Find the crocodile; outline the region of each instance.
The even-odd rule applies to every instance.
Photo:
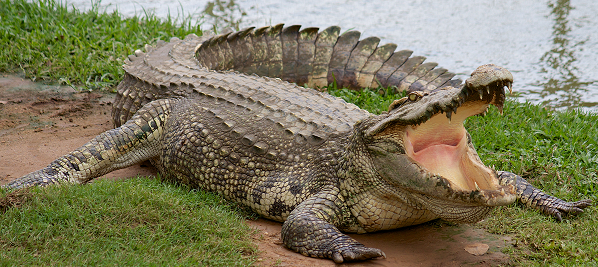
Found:
[[[145,46],[145,51],[138,50],[125,61],[125,77],[118,86],[112,116],[116,128],[102,133],[78,149],[55,160],[46,167],[15,180],[4,186],[10,189],[65,183],[83,184],[114,170],[149,160],[165,179],[218,193],[228,200],[245,205],[264,218],[282,222],[281,240],[286,247],[307,256],[333,259],[336,263],[385,257],[384,251],[363,245],[342,232],[365,233],[419,224],[439,218],[453,222],[474,223],[484,218],[495,207],[518,201],[562,221],[561,214],[577,214],[592,204],[590,200],[568,202],[542,192],[515,173],[495,170],[483,164],[463,123],[469,116],[484,115],[492,104],[502,113],[507,89],[512,90],[513,76],[507,69],[491,64],[480,66],[463,82],[435,63],[424,63],[425,57],[413,56],[410,50],[395,51],[396,44],[379,45],[380,38],[371,37],[360,40],[360,33],[352,30],[340,35],[340,28],[335,26],[324,29],[276,25],[216,35],[207,33]],[[387,112],[375,115],[319,90],[330,83],[354,89],[388,87],[409,93],[391,103]]]

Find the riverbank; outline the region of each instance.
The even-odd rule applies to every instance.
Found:
[[[0,0],[0,44],[4,49],[0,53],[0,72],[18,73],[31,80],[68,85],[80,91],[112,91],[123,75],[121,66],[127,56],[147,43],[155,43],[157,39],[168,40],[171,36],[183,37],[189,33],[201,34],[197,25],[176,26],[173,20],[161,21],[149,14],[144,18],[122,18],[117,14],[104,14],[94,11],[82,13],[75,10],[71,12],[51,1],[30,3],[20,0],[11,1]],[[508,101],[502,116],[493,107],[487,116],[471,118],[466,125],[482,159],[487,165],[520,174],[533,184],[551,194],[567,200],[586,198],[596,200],[598,177],[598,130],[595,126],[598,116],[574,111],[555,112],[536,105]],[[598,230],[598,220],[595,207],[588,208],[585,213],[576,217],[566,217],[561,224],[552,219],[516,205],[498,208],[489,218],[478,224],[493,233],[511,236],[515,245],[506,245],[501,248],[515,264],[534,265],[587,265],[598,260],[598,242],[594,235]],[[16,264],[18,255],[36,257],[32,244],[39,244],[39,235],[32,235],[15,243],[16,237],[23,238],[22,229],[12,227],[14,221],[4,214],[0,226],[0,246],[3,260],[16,260],[5,262]],[[385,110],[389,101],[397,97],[387,93],[384,98],[370,91],[358,92],[343,90],[330,90],[330,92],[373,112]],[[243,265],[258,258],[249,245],[232,249],[240,260],[238,264]],[[13,131],[17,126],[34,127],[35,120],[5,123],[4,131]],[[130,186],[123,190],[132,191],[156,187],[153,183],[140,182],[139,186]],[[49,224],[32,219],[23,223],[32,226],[38,223],[42,232],[47,230]],[[207,244],[208,251],[196,253],[229,259],[232,254],[215,254]],[[176,228],[163,228],[147,219],[148,226],[154,231],[172,231]],[[93,200],[89,190],[79,195],[90,203],[101,200]],[[70,260],[58,254],[52,254],[56,261],[65,259],[64,264],[71,264]],[[144,258],[144,254],[153,254],[153,250],[139,250],[138,258]],[[231,207],[233,221],[243,217]],[[46,124],[49,129],[61,128],[60,124]],[[54,248],[70,247],[68,240]],[[185,236],[169,246],[191,239]],[[6,112],[5,106],[0,98],[0,112]],[[87,236],[93,236],[95,230],[87,228]],[[82,213],[87,208],[84,204],[75,214]],[[109,115],[105,116],[99,123],[109,120]],[[249,235],[245,232],[231,239]],[[18,217],[20,211],[9,211]],[[27,210],[35,215],[41,211]],[[15,120],[5,117],[3,113],[2,120]],[[139,243],[153,243],[151,239]],[[48,111],[54,105],[49,102]],[[63,211],[56,211],[58,217]],[[100,242],[97,247],[105,246]],[[83,202],[75,199],[71,202]],[[42,242],[54,242],[50,239]]]

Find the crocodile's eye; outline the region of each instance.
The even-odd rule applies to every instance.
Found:
[[[397,100],[394,100],[390,105],[388,110],[389,112],[395,109],[400,107],[408,102],[408,101],[415,102],[419,100],[423,97],[427,95],[428,95],[428,93],[424,93],[420,91],[416,91],[409,93],[407,96]]]
[[[407,96],[409,100],[414,102],[419,100],[420,99],[424,96],[427,95],[419,91],[415,91],[410,93],[409,92],[408,96]]]
[[[408,101],[408,97],[404,97],[393,101],[389,106],[388,112],[389,110],[389,112],[401,106]]]

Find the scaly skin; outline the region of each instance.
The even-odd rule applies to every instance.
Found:
[[[262,78],[247,76],[235,79],[230,78],[230,73],[214,72],[209,70],[227,71],[232,69],[240,72],[278,78],[293,83],[313,88],[322,87],[334,82],[340,87],[358,88],[395,86],[402,90],[430,92],[443,86],[459,87],[462,81],[458,79],[452,79],[455,75],[442,68],[434,69],[437,63],[423,63],[426,57],[418,56],[410,58],[412,51],[404,50],[394,52],[396,44],[387,44],[377,47],[379,40],[376,36],[359,41],[360,32],[350,31],[340,36],[340,27],[332,26],[318,33],[316,28],[307,28],[298,32],[298,25],[285,28],[280,25],[255,29],[251,28],[238,32],[213,36],[208,34],[200,37],[189,35],[183,40],[174,37],[169,43],[159,42],[156,47],[146,46],[146,54],[139,50],[124,67],[126,72],[124,80],[119,85],[112,116],[117,128],[134,115],[140,107],[153,100],[177,96],[189,96],[194,90],[185,86],[198,87],[205,85],[215,85],[227,88],[235,86],[247,87],[254,83],[266,85]],[[284,96],[287,93],[279,88],[287,88],[289,84],[270,80],[267,84],[280,89],[264,89]],[[353,124],[356,120],[350,119],[346,122]],[[288,37],[290,35],[297,36],[296,40]],[[337,105],[335,101],[327,105]],[[294,101],[292,104],[303,105]]]
[[[457,222],[476,222],[485,217],[494,206],[508,205],[517,199],[561,221],[561,213],[580,213],[591,201],[567,202],[543,193],[515,174],[495,171],[483,165],[462,122],[468,117],[485,112],[490,104],[502,109],[505,97],[504,86],[510,89],[513,79],[509,71],[494,65],[483,65],[463,84],[444,69],[434,69],[436,63],[424,63],[424,57],[410,57],[411,51],[393,52],[397,45],[390,44],[378,47],[379,38],[359,39],[359,32],[351,31],[339,36],[339,27],[331,27],[319,33],[317,29],[278,25],[215,36],[188,36],[185,40],[173,39],[169,43],[161,42],[155,47],[146,46],[146,54],[138,50],[125,65],[126,76],[119,86],[113,112],[116,128],[101,134],[80,148],[54,161],[47,167],[11,182],[5,187],[16,188],[62,183],[84,183],[111,171],[147,160],[151,161],[165,178],[203,189],[217,192],[229,200],[244,204],[263,217],[283,222],[282,239],[286,247],[308,256],[329,258],[337,262],[368,259],[385,256],[381,250],[364,246],[341,232],[363,233],[398,228],[440,218]],[[412,92],[406,97],[395,101],[384,114],[374,115],[338,98],[277,79],[261,76],[273,76],[289,81],[316,87],[335,81],[340,85],[355,88],[382,85]],[[228,69],[259,75],[243,74]]]

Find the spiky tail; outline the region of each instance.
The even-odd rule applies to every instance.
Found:
[[[444,68],[436,68],[437,64],[432,62],[424,63],[426,58],[422,56],[412,56],[412,51],[407,50],[395,51],[397,45],[391,43],[379,46],[380,38],[370,37],[360,40],[361,33],[357,31],[349,31],[341,35],[339,27],[333,26],[318,32],[318,28],[305,28],[301,30],[299,25],[284,27],[280,24],[270,27],[248,28],[238,32],[222,34],[214,36],[207,33],[200,37],[190,34],[183,40],[174,37],[168,42],[160,41],[154,46],[146,45],[145,52],[138,50],[130,56],[124,67],[126,75],[117,88],[117,94],[112,114],[115,127],[122,125],[141,107],[152,100],[177,96],[188,96],[193,94],[194,88],[188,85],[201,83],[206,86],[234,87],[230,79],[218,74],[234,71],[281,79],[286,81],[313,88],[320,88],[336,82],[337,86],[357,89],[395,86],[397,91],[430,91],[443,86],[459,86],[462,82]]]

